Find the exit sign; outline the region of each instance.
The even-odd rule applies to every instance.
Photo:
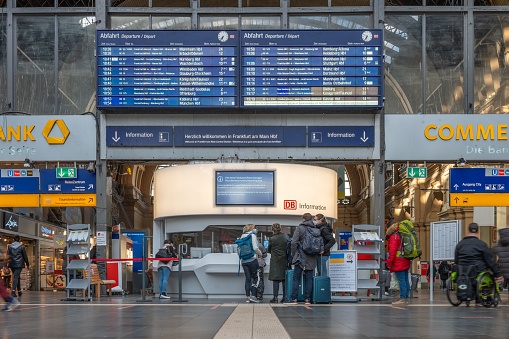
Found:
[[[70,168],[56,168],[56,178],[77,178],[77,169],[74,167]]]
[[[427,176],[427,168],[425,167],[408,167],[407,170],[407,178],[426,178]]]

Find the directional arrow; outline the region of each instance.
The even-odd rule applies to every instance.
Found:
[[[353,263],[353,260],[349,260],[351,261],[347,261],[347,263]]]
[[[366,142],[369,138],[370,137],[366,137],[366,133],[367,132],[363,131],[363,137],[359,138],[362,140],[360,141]]]
[[[88,202],[91,203],[95,202],[94,201],[94,198],[89,198]]]
[[[455,189],[456,190],[460,187],[458,186],[460,185],[456,184],[453,186]]]
[[[458,204],[458,201],[461,200],[457,197],[454,198],[456,204]]]
[[[115,136],[111,138],[113,139],[112,140],[115,142],[118,142],[120,140],[120,136],[119,138],[116,130],[115,132]]]
[[[61,178],[62,177],[65,175],[63,171],[63,168],[60,168],[60,172],[59,170],[58,174]]]
[[[93,190],[94,186],[93,184],[89,184],[88,189],[89,190]]]
[[[413,167],[409,172],[410,176],[413,177],[415,176],[415,173]]]

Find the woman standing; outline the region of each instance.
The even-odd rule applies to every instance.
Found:
[[[408,304],[409,300],[409,295],[410,289],[408,272],[410,267],[410,260],[403,257],[401,251],[401,237],[398,232],[399,228],[399,223],[394,223],[388,228],[386,238],[388,241],[388,253],[387,266],[391,273],[395,272],[400,288],[400,298],[393,302],[392,305]]]
[[[273,298],[268,302],[273,303],[278,303],[279,284],[282,283],[283,289],[283,297],[281,301],[282,304],[285,300],[286,291],[285,284],[285,273],[288,265],[287,260],[287,245],[290,240],[289,235],[281,233],[281,225],[278,223],[273,223],[272,228],[273,235],[270,239],[268,247],[268,251],[271,255],[270,261],[269,280],[273,281]]]
[[[173,261],[167,261],[159,260],[157,268],[159,275],[159,290],[160,292],[159,299],[170,299],[166,292],[167,290],[167,286],[171,271],[171,266],[172,268]],[[160,251],[164,249],[167,253],[167,258],[176,257],[175,248],[172,241],[165,240],[163,247]]]
[[[258,299],[256,298],[258,283],[257,271],[259,267],[257,257],[263,255],[259,248],[257,239],[256,235],[257,231],[254,224],[247,224],[244,228],[241,238],[247,237],[251,235],[252,247],[255,253],[251,258],[241,260],[242,265],[245,275],[245,282],[246,302],[249,303],[249,302],[258,303]]]

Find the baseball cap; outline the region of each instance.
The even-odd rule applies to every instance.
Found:
[[[470,223],[468,229],[470,233],[478,233],[479,227],[480,226],[476,223]]]

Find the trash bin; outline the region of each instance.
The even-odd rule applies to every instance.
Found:
[[[420,275],[415,273],[411,273],[411,291],[417,291],[418,284],[419,278],[420,280]]]

